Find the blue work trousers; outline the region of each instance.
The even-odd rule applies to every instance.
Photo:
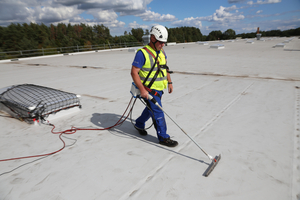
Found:
[[[145,129],[145,124],[147,120],[148,120],[151,116],[156,130],[157,132],[157,136],[160,142],[163,138],[167,138],[171,137],[167,134],[167,127],[164,114],[162,110],[152,102],[149,100],[145,100],[150,109],[147,107],[144,109],[140,117],[136,119],[136,127],[140,128],[141,129]],[[158,91],[154,90],[160,95],[160,97],[149,94],[160,104],[158,105],[162,106],[161,102],[161,98],[163,94],[163,91]]]

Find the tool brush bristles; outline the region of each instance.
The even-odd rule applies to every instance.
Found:
[[[221,153],[220,155],[215,157],[212,161],[208,168],[207,169],[204,173],[203,175],[206,177],[211,173],[220,160],[221,158]]]

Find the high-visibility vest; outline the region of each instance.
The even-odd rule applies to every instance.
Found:
[[[160,66],[165,66],[166,64],[166,59],[165,54],[163,50],[160,50],[158,58],[153,70],[144,85],[148,86],[158,69],[160,69],[160,72],[159,72],[157,77],[154,82],[150,88],[150,89],[154,89],[160,91],[161,91],[167,88],[168,81],[167,78],[167,70],[164,68],[160,68]],[[143,48],[138,50],[142,51],[145,57],[145,63],[139,72],[139,74],[142,84],[148,75],[151,69],[154,64],[157,53],[148,45],[147,45]],[[146,47],[148,51],[145,49]]]

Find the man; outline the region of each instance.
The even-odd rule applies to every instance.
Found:
[[[163,90],[168,87],[168,92],[172,94],[173,87],[170,75],[168,72],[167,61],[166,62],[167,57],[163,49],[163,47],[167,41],[168,37],[168,33],[165,27],[160,25],[155,25],[157,26],[153,26],[150,32],[150,43],[141,49],[137,51],[135,58],[132,64],[131,75],[134,82],[140,91],[140,96],[144,99],[148,106],[144,110],[139,118],[136,119],[135,127],[141,135],[147,135],[147,131],[145,129],[145,123],[151,116],[153,121],[157,134],[158,139],[160,144],[170,147],[174,147],[178,145],[178,142],[170,139],[170,137],[167,133],[167,128],[163,111],[155,105],[152,101],[148,100],[148,95],[150,95],[162,106],[161,102],[161,98],[163,94]]]

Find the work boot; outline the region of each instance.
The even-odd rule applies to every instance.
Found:
[[[136,128],[138,131],[140,135],[146,136],[147,135],[147,131],[143,129]]]
[[[174,147],[178,145],[178,142],[170,139],[171,138],[163,138],[162,141],[159,142],[159,144],[164,145],[170,147]]]

